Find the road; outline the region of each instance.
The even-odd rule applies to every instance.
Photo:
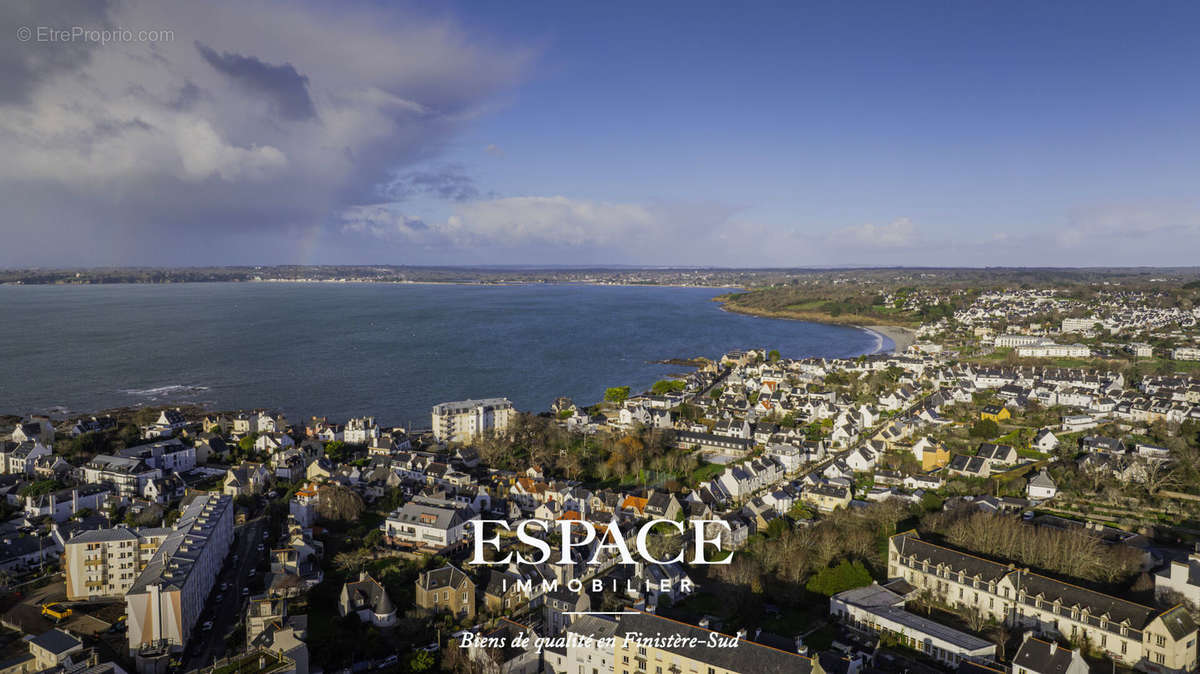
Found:
[[[232,632],[234,627],[244,616],[248,598],[241,593],[242,588],[262,583],[263,570],[257,569],[254,577],[248,576],[251,570],[256,569],[265,558],[267,552],[258,550],[258,545],[264,545],[263,534],[267,527],[267,519],[259,517],[236,529],[236,537],[231,549],[230,556],[208,599],[209,604],[199,618],[186,654],[183,670],[190,671],[204,667],[224,656],[226,648],[226,637]],[[213,628],[207,632],[202,629],[203,623],[209,620],[213,621]],[[227,583],[229,588],[223,592],[220,588],[221,583]],[[218,603],[215,598],[223,594],[222,600]]]

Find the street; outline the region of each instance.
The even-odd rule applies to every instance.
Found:
[[[259,565],[267,552],[258,552],[258,546],[269,542],[262,539],[267,526],[267,520],[261,517],[250,521],[236,530],[236,537],[220,577],[215,580],[213,589],[209,596],[209,604],[199,618],[192,632],[192,638],[185,656],[183,670],[190,671],[204,667],[225,655],[226,639],[236,625],[244,616],[249,597],[241,594],[242,589],[263,582],[263,573],[259,569],[253,578],[248,574]],[[210,620],[214,623],[212,629],[207,631],[202,628],[203,623]],[[220,585],[227,582],[228,588],[222,592]],[[216,601],[217,595],[222,595],[221,602]]]

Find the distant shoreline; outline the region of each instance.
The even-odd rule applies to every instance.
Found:
[[[904,353],[916,340],[916,334],[911,328],[893,325],[869,324],[847,319],[834,320],[831,316],[827,318],[819,315],[797,315],[787,312],[750,309],[732,305],[726,300],[714,296],[713,301],[720,303],[722,310],[758,317],[798,321],[854,328],[893,341],[893,353]],[[885,352],[885,348],[881,345],[871,354]]]

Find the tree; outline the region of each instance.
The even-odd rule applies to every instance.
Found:
[[[18,490],[18,494],[23,497],[34,497],[46,495],[54,492],[64,487],[60,482],[54,479],[37,480],[22,487]]]
[[[630,391],[630,386],[621,386],[619,387],[611,387],[606,389],[604,396],[605,401],[619,404],[623,402],[628,398]]]
[[[371,558],[371,554],[367,550],[361,549],[358,549],[339,553],[334,557],[334,563],[337,568],[348,575],[355,574],[364,567]]]
[[[254,449],[255,444],[259,433],[251,433],[238,441],[238,447],[242,453],[247,454],[251,453]]]
[[[370,549],[378,548],[384,543],[384,535],[382,531],[378,529],[373,529],[363,539],[364,546]]]
[[[860,561],[842,561],[836,566],[827,567],[812,576],[805,587],[810,591],[824,595],[830,596],[849,589],[870,585],[872,581],[871,575]]]
[[[974,423],[970,429],[969,434],[971,437],[992,438],[998,436],[1000,432],[998,424],[994,421],[990,419],[980,419]]]
[[[773,363],[778,362],[781,358],[780,351],[773,349],[768,352],[768,360]]]
[[[325,445],[324,450],[327,457],[336,462],[341,463],[349,459],[353,454],[349,445],[341,441],[331,441]]]
[[[410,671],[415,672],[423,672],[432,668],[434,664],[434,656],[426,650],[416,650],[413,654],[409,662]]]
[[[322,487],[319,491],[319,501],[317,509],[318,516],[327,520],[348,522],[357,520],[361,515],[364,509],[363,499],[354,491],[344,486],[336,484],[330,484]]]
[[[659,380],[652,385],[651,392],[658,395],[674,392],[679,392],[684,390],[685,386],[685,382],[678,380]]]

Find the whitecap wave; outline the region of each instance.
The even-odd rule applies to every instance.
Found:
[[[158,398],[169,395],[192,394],[208,391],[209,387],[197,385],[173,384],[164,386],[142,389],[124,389],[120,392],[130,395],[145,397]]]

